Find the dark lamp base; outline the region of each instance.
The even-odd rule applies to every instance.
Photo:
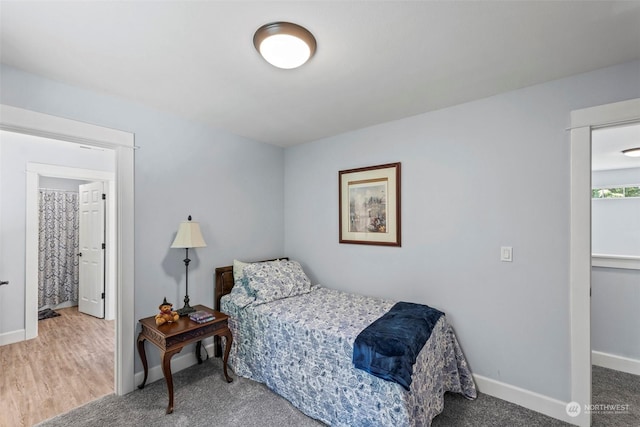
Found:
[[[196,311],[193,307],[189,306],[186,306],[182,308],[176,311],[181,316],[185,316]]]

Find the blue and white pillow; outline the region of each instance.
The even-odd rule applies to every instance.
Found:
[[[311,291],[311,281],[304,272],[300,264],[296,261],[282,260],[248,264],[242,267],[242,274],[247,281],[247,293],[250,297],[255,295],[254,305],[266,303],[280,299],[307,293]]]

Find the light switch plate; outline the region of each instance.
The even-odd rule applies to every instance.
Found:
[[[512,262],[513,260],[513,251],[512,247],[503,246],[502,248],[501,246],[501,261],[506,262]]]

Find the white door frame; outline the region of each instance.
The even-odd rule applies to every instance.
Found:
[[[38,334],[38,323],[37,319],[38,303],[38,244],[39,240],[38,231],[39,224],[38,207],[38,193],[40,177],[48,177],[90,181],[101,181],[105,183],[105,192],[108,196],[108,202],[106,213],[106,269],[105,282],[106,286],[105,311],[105,319],[112,321],[115,317],[115,290],[117,265],[116,260],[115,230],[116,226],[117,199],[115,195],[115,174],[110,172],[75,168],[29,162],[26,168],[26,224],[25,307],[25,339],[35,338]]]
[[[75,121],[6,105],[0,105],[0,129],[8,131],[55,139],[91,146],[113,149],[115,153],[116,172],[115,177],[115,202],[118,208],[115,214],[116,256],[117,271],[115,279],[116,283],[115,378],[115,390],[118,395],[123,395],[135,389],[134,379],[135,333],[134,306],[134,152],[134,135],[131,133]],[[25,328],[28,320],[25,317]]]
[[[590,290],[591,286],[591,129],[640,121],[640,98],[625,101],[572,111],[571,116],[571,140],[570,151],[571,173],[570,257],[571,378],[571,401],[580,405],[582,410],[578,416],[573,420],[577,425],[587,427],[591,425],[591,414],[584,412],[584,405],[591,404],[591,311]]]

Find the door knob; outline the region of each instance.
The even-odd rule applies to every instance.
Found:
[[[4,285],[8,285],[9,283],[9,281],[0,281],[0,286]]]

